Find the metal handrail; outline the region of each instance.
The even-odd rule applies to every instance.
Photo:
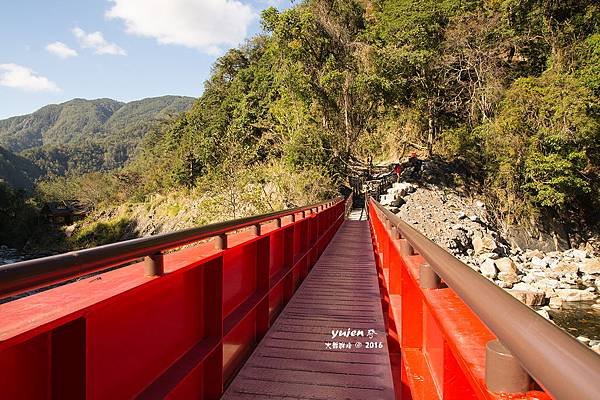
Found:
[[[548,394],[557,399],[600,399],[600,357],[590,349],[503,290],[457,259],[396,216],[372,198],[374,205],[398,230],[401,235],[427,262],[431,267],[443,280],[470,308],[519,361],[524,369],[537,381]]]
[[[225,234],[248,227],[316,208],[336,205],[345,200],[342,196],[334,199],[312,205],[285,210],[262,215],[239,219],[163,234],[124,241],[72,252],[0,266],[0,298],[67,280],[123,264],[148,256],[152,256],[163,252],[205,239]]]
[[[344,215],[346,219],[348,219],[353,209],[353,193],[349,193],[351,194],[346,198],[345,203],[345,211]]]

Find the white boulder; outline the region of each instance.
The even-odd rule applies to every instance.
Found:
[[[587,301],[594,300],[597,296],[593,293],[585,290],[575,289],[559,289],[555,291],[560,299],[567,302],[578,301]]]
[[[592,258],[590,259],[586,259],[580,264],[579,265],[579,271],[580,271],[587,274],[600,274],[600,259],[596,258]]]
[[[493,279],[495,278],[497,274],[497,270],[493,259],[486,259],[480,266],[480,273],[487,278]]]
[[[491,236],[487,236],[479,237],[477,236],[472,239],[472,244],[475,254],[478,255],[484,253],[490,253],[497,249],[497,244]]]
[[[513,296],[526,305],[531,306],[542,305],[545,299],[544,293],[532,291],[511,289],[506,291]]]

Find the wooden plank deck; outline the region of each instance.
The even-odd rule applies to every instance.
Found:
[[[346,221],[335,236],[310,273],[229,387],[222,399],[230,400],[247,399],[357,399],[394,399],[394,393],[376,270],[368,225],[367,221]],[[332,338],[332,331],[341,330],[345,332],[349,330],[363,331],[365,336]],[[382,343],[384,348],[365,348],[367,342]],[[376,333],[371,339],[367,336],[371,328]],[[339,342],[346,344],[344,349],[339,348]]]

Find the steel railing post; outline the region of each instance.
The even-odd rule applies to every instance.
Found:
[[[419,268],[419,273],[420,287],[424,289],[437,289],[441,287],[441,278],[434,271],[428,263],[422,263]]]
[[[402,255],[405,256],[411,256],[415,255],[414,250],[412,246],[407,239],[403,238],[402,238],[399,243]]]
[[[160,276],[164,274],[164,258],[162,253],[159,253],[147,256],[144,258],[145,270],[147,276]]]
[[[255,236],[261,236],[262,233],[261,224],[256,224],[252,226],[251,231],[254,237]]]
[[[216,237],[215,238],[215,249],[220,250],[226,250],[228,247],[228,239],[227,234],[222,234]]]
[[[486,362],[485,379],[487,387],[491,392],[500,393],[523,393],[529,391],[532,381],[530,376],[523,368],[517,358],[498,340],[491,340],[486,345]]]

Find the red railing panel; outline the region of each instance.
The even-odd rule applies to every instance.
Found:
[[[260,228],[251,219],[233,227],[226,240],[224,249],[215,249],[214,240],[163,255],[165,275],[147,277],[144,263],[140,262],[0,304],[0,397],[28,399],[61,398],[117,399],[124,398],[191,398],[216,399],[220,397],[226,384],[235,374],[314,263],[344,219],[344,200],[338,199],[323,206],[321,211],[309,208],[304,219],[300,211],[257,219]],[[190,243],[211,234],[202,229],[189,239]],[[14,284],[6,282],[7,291],[27,287],[25,283]],[[219,225],[216,236],[226,232],[226,225]],[[185,245],[185,235],[176,237],[178,245]],[[156,246],[168,249],[169,243],[164,239]],[[118,245],[119,249],[133,248],[126,243]],[[91,267],[98,269],[102,262],[94,262]],[[37,287],[43,280],[32,278]],[[132,254],[140,254],[143,250],[136,248]]]
[[[388,307],[388,340],[398,398],[407,399],[548,399],[548,395],[539,390],[508,395],[491,393],[485,384],[485,346],[488,341],[495,339],[494,335],[468,306],[449,287],[431,290],[420,288],[419,266],[425,262],[422,256],[408,253],[409,246],[406,238],[399,238],[397,231],[370,201],[369,216],[377,264],[382,276],[381,288],[384,310]]]

